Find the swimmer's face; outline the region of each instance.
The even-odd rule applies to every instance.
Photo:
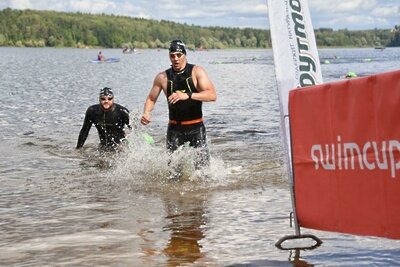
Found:
[[[186,55],[183,53],[179,52],[175,52],[173,53],[169,53],[169,56],[172,66],[175,71],[179,71],[183,70],[186,64]]]
[[[104,110],[108,110],[113,106],[114,102],[114,97],[112,96],[101,96],[100,99],[100,103],[101,105]]]

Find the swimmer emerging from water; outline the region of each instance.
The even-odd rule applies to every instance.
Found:
[[[217,95],[213,84],[205,71],[202,67],[187,63],[185,44],[180,40],[175,40],[170,43],[169,52],[169,57],[171,64],[170,68],[157,74],[155,78],[151,89],[144,105],[144,110],[141,119],[141,123],[147,126],[151,121],[151,113],[162,90],[166,96],[168,101],[169,119],[166,144],[167,148],[171,153],[175,151],[186,142],[191,146],[197,149],[198,155],[195,164],[196,167],[208,165],[209,159],[209,154],[206,141],[206,129],[203,123],[202,102],[216,101]]]
[[[88,136],[92,124],[94,124],[98,132],[100,142],[99,146],[100,150],[110,151],[115,150],[125,137],[125,127],[131,129],[129,122],[129,113],[128,109],[114,102],[115,100],[113,92],[111,88],[105,87],[99,91],[99,104],[92,105],[87,109],[83,125],[80,131],[76,148],[79,149],[83,146]]]

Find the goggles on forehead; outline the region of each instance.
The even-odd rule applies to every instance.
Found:
[[[113,93],[112,89],[108,87],[105,87],[101,89],[99,95],[100,97],[104,96],[108,96],[113,97]]]
[[[169,48],[169,52],[172,53],[181,53],[186,54],[186,50],[185,45],[182,41],[178,40],[173,40],[175,41],[172,41]]]

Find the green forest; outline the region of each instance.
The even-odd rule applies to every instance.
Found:
[[[82,13],[69,13],[50,11],[18,10],[8,8],[0,11],[0,46],[33,47],[94,47],[117,48],[129,47],[134,48],[167,48],[172,39],[182,39],[187,45],[189,49],[260,48],[271,48],[270,30],[266,30],[246,28],[210,27],[202,27],[194,25],[182,24],[164,20],[159,21],[147,19],[103,14],[97,15]],[[345,29],[341,30],[335,30],[328,28],[314,29],[318,47],[381,47],[400,46],[400,25],[394,25],[393,29],[378,29],[354,31]]]

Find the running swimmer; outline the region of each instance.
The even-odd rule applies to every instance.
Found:
[[[175,40],[170,43],[169,52],[169,56],[172,67],[156,75],[151,89],[144,105],[144,111],[140,122],[145,125],[151,123],[151,113],[162,90],[167,97],[169,112],[169,125],[168,123],[166,146],[171,153],[188,141],[191,147],[198,148],[197,158],[195,164],[196,168],[208,165],[209,161],[209,153],[206,141],[206,129],[203,122],[202,102],[216,101],[217,97],[215,87],[202,67],[187,63],[185,44],[180,40]]]
[[[105,87],[100,90],[99,99],[99,104],[92,105],[87,109],[83,125],[80,131],[76,148],[79,149],[83,146],[88,136],[92,124],[94,124],[98,132],[100,141],[99,148],[103,151],[112,151],[117,149],[119,144],[124,140],[126,134],[124,130],[126,128],[131,129],[129,122],[129,113],[128,109],[114,102],[115,100],[113,92],[111,88]]]

